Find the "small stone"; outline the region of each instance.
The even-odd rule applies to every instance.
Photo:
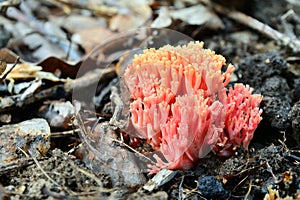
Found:
[[[279,130],[285,130],[290,126],[290,122],[288,119],[288,115],[291,109],[291,107],[289,103],[288,102],[277,97],[264,97],[263,101],[262,102],[263,115],[262,115],[264,119],[270,123],[271,127],[276,129]]]
[[[20,149],[34,157],[39,157],[46,154],[50,148],[50,127],[45,119],[36,118],[30,120],[24,121],[18,124],[8,125],[2,126],[0,129],[0,163],[5,164],[15,160],[20,157],[26,157],[20,150]]]
[[[286,79],[279,76],[273,76],[275,77],[267,78],[266,80],[263,84],[260,90],[261,94],[265,97],[266,96],[272,97],[276,97],[288,102],[289,103],[291,104],[292,102],[291,95],[289,91],[291,91],[290,87],[289,87],[287,82]]]
[[[276,52],[272,52],[268,53],[256,54],[257,55],[247,57],[238,64],[238,69],[236,73],[240,79],[239,81],[245,84],[248,84],[255,89],[260,88],[264,81],[268,78],[276,75],[280,75],[284,73],[287,69],[287,63],[285,59]],[[251,69],[253,70],[248,70]]]

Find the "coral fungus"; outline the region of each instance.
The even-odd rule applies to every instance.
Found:
[[[222,71],[225,64],[225,58],[208,49],[203,49],[203,42],[190,42],[188,45],[175,47],[167,45],[159,49],[147,49],[141,54],[136,54],[132,62],[125,71],[124,76],[125,84],[131,95],[130,111],[131,115],[130,123],[140,137],[145,138],[157,153],[154,157],[157,161],[156,166],[151,166],[153,173],[161,168],[176,169],[186,169],[191,167],[198,159],[203,157],[213,149],[215,153],[222,154],[240,146],[247,148],[253,136],[253,133],[261,119],[261,111],[258,107],[262,98],[260,95],[251,95],[252,89],[241,84],[237,84],[227,92],[225,86],[229,83],[231,75],[234,70],[234,66],[230,64]]]
[[[251,140],[252,140],[254,132],[262,118],[260,116],[263,111],[259,109],[259,105],[262,99],[262,96],[257,94],[251,94],[253,89],[248,86],[244,86],[243,84],[235,84],[234,88],[230,88],[228,94],[226,94],[226,90],[224,89],[219,92],[219,100],[224,106],[226,115],[225,120],[225,125],[224,129],[219,138],[217,143],[212,150],[217,154],[222,157],[226,157],[230,156],[234,152],[237,147],[243,146],[243,148],[247,149]]]

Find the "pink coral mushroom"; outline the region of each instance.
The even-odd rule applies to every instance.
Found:
[[[146,49],[143,54],[136,54],[133,60],[124,73],[124,79],[131,96],[130,110],[131,114],[131,123],[140,138],[145,138],[151,144],[154,150],[160,152],[155,155],[156,165],[151,167],[153,174],[161,168],[176,169],[189,169],[198,160],[208,154],[212,149],[216,153],[222,155],[239,146],[247,148],[255,130],[261,119],[259,105],[262,98],[260,95],[251,95],[252,89],[241,84],[237,84],[227,92],[225,86],[229,83],[231,75],[234,70],[234,66],[229,64],[224,73],[221,68],[225,65],[225,58],[208,49],[203,49],[203,42],[190,42],[188,45],[175,47],[168,45],[158,49]]]
[[[254,132],[262,118],[260,116],[263,111],[259,109],[259,105],[262,99],[262,96],[257,94],[251,94],[253,89],[248,86],[244,86],[243,84],[235,84],[234,88],[230,88],[228,94],[226,94],[226,90],[224,88],[219,94],[219,99],[225,107],[226,118],[225,116],[225,127],[218,140],[217,144],[214,146],[213,151],[220,156],[225,157],[230,156],[236,150],[236,146],[237,147],[243,146],[246,150],[248,148],[249,144],[253,137]]]

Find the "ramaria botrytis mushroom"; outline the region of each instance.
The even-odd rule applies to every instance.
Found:
[[[212,150],[218,155],[225,156],[232,154],[235,149],[241,146],[247,149],[255,130],[261,120],[259,105],[262,99],[261,95],[253,94],[251,87],[238,84],[228,90],[224,87],[229,83],[234,66],[230,64],[222,71],[225,65],[225,58],[208,49],[203,48],[203,42],[190,42],[188,45],[175,47],[168,45],[158,49],[147,49],[141,54],[136,54],[132,62],[125,71],[124,76],[125,83],[131,95],[130,111],[131,115],[131,123],[139,137],[146,139],[155,151],[159,151],[160,156],[155,155],[156,165],[151,167],[153,174],[161,168],[176,169],[188,169],[199,159],[205,156]]]

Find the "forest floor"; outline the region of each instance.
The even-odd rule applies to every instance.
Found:
[[[225,1],[200,1],[196,0],[186,1],[108,1],[104,0],[83,2],[70,0],[66,1],[52,0],[43,1],[25,0],[23,1],[0,1],[1,10],[0,21],[0,68],[1,72],[0,97],[0,195],[1,199],[193,199],[300,199],[300,33],[300,4],[295,0],[266,1]],[[146,146],[129,147],[127,135],[120,128],[123,118],[117,115],[118,101],[121,97],[119,90],[120,67],[117,59],[126,51],[136,47],[123,45],[131,40],[136,32],[130,30],[151,26],[155,28],[168,28],[167,33],[185,33],[174,38],[204,41],[205,47],[225,56],[227,64],[232,63],[236,68],[230,85],[239,82],[251,85],[255,93],[264,95],[261,105],[263,112],[261,121],[247,150],[240,149],[231,157],[225,160],[210,153],[190,170],[163,171],[155,177],[162,179],[161,183],[151,175],[141,170],[144,166],[136,155],[150,148]],[[168,44],[171,36],[166,34],[160,42]],[[153,29],[145,29],[152,34]],[[101,68],[92,68],[93,64]]]

